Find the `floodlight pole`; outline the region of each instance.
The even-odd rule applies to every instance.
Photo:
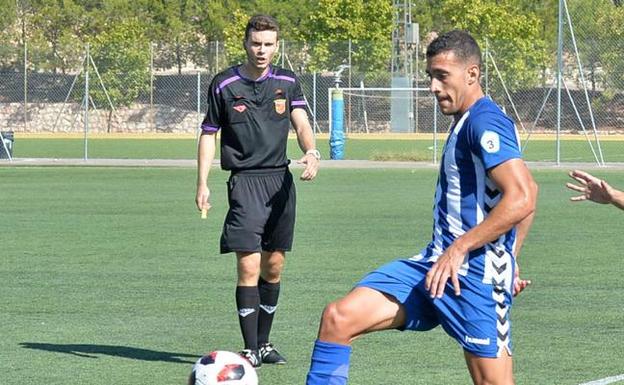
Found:
[[[562,75],[563,63],[562,59],[563,41],[563,0],[559,0],[558,5],[558,37],[557,60],[557,113],[556,140],[556,164],[560,166],[560,141],[561,119],[561,95]]]
[[[27,68],[28,56],[27,42],[24,40],[24,85],[23,83],[24,91],[24,114],[23,116],[24,130],[26,133],[28,126],[28,108],[27,110],[28,104],[28,72]]]
[[[89,45],[87,42],[86,47],[86,56],[87,60],[85,62],[85,84],[84,107],[84,161],[88,160],[88,121],[89,99],[89,60],[90,55],[89,50]]]

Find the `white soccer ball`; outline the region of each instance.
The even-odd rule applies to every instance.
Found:
[[[235,353],[227,351],[213,351],[198,359],[193,368],[189,381],[189,385],[258,385],[258,378],[255,370],[248,360]]]

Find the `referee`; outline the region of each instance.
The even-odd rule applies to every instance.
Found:
[[[291,122],[296,133],[299,145],[305,155],[298,161],[306,166],[300,178],[311,181],[316,176],[320,158],[305,109],[306,105],[300,85],[293,72],[270,65],[278,49],[279,27],[275,19],[266,15],[255,15],[249,21],[245,31],[244,46],[247,56],[245,64],[231,67],[215,76],[208,91],[208,110],[202,124],[202,132],[198,147],[198,169],[196,203],[199,210],[208,210],[210,193],[207,181],[210,168],[215,156],[216,134],[221,129],[221,168],[231,172],[227,185],[229,208],[223,228],[220,244],[221,253],[235,252],[237,257],[237,273],[236,302],[244,347],[240,353],[256,367],[266,364],[285,364],[286,360],[268,340],[277,306],[286,251],[291,251],[295,220],[296,192],[286,153],[288,135]]]

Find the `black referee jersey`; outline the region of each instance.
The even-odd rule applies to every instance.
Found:
[[[233,66],[215,76],[212,81],[208,93],[208,110],[202,124],[202,132],[213,133],[221,129],[221,169],[234,171],[243,170],[285,167],[289,162],[286,154],[287,140],[290,125],[290,113],[295,108],[305,108],[306,104],[299,82],[293,72],[270,65],[268,73],[255,81],[245,78],[239,71],[239,66]]]

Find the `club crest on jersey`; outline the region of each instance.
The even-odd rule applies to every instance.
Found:
[[[275,101],[274,99],[275,111],[279,114],[283,114],[286,110],[286,99],[276,99]]]
[[[482,136],[480,142],[481,145],[484,150],[489,153],[495,153],[499,151],[500,147],[500,140],[499,136],[496,132],[490,131],[485,131]]]
[[[242,105],[237,105],[233,106],[234,110],[235,110],[240,113],[243,113],[246,109],[247,108],[246,106],[241,104]]]

